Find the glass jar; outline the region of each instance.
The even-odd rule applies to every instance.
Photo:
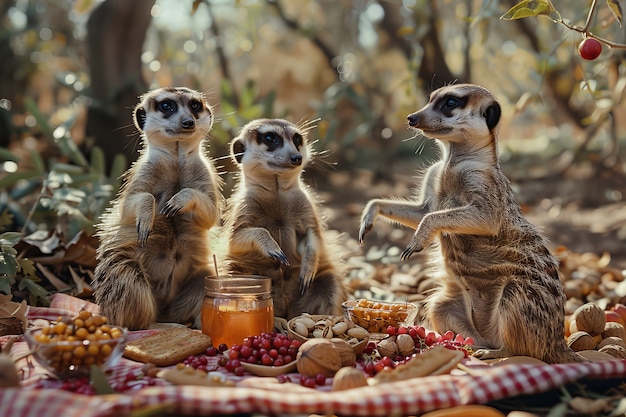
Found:
[[[274,317],[273,302],[271,296],[271,278],[251,275],[231,275],[229,276],[209,277],[205,278],[205,296],[202,306],[201,321],[203,333],[211,336],[214,348],[224,343],[230,348],[234,344],[241,344],[246,337],[272,331],[274,327]]]

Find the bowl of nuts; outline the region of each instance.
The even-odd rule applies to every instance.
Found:
[[[312,338],[320,338],[331,339],[335,338],[342,339],[349,344],[357,355],[362,353],[369,340],[369,333],[364,329],[342,316],[316,315],[311,315],[304,313],[299,316],[295,317],[288,321],[287,328],[288,334],[290,338],[304,342]]]
[[[403,325],[413,325],[418,312],[418,306],[412,303],[404,302],[387,302],[364,299],[346,301],[342,304],[346,317],[356,324],[368,330],[372,334],[386,334],[386,329],[390,326],[397,327]]]
[[[108,369],[117,363],[122,356],[127,339],[127,330],[121,327],[108,325],[106,317],[92,314],[86,310],[82,310],[76,318],[60,318],[48,326],[28,330],[25,334],[25,338],[29,347],[38,363],[57,377],[64,379],[76,376],[87,376],[92,365],[100,366],[104,369]]]

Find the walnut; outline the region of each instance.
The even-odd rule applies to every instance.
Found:
[[[567,343],[570,348],[575,351],[591,350],[596,348],[596,343],[591,335],[586,332],[582,331],[578,331],[568,336]]]
[[[602,334],[602,338],[613,337],[617,337],[623,340],[621,341],[626,341],[626,331],[624,327],[620,323],[614,322],[607,322],[604,327]]]
[[[622,346],[626,348],[626,342],[620,338],[615,336],[611,336],[605,338],[598,344],[597,349],[599,349],[607,345],[617,345]]]
[[[398,347],[393,337],[389,337],[381,340],[378,342],[376,348],[381,356],[385,357],[395,358],[399,352]]]
[[[356,361],[356,354],[353,349],[351,345],[346,341],[342,339],[338,338],[332,338],[330,340],[339,353],[341,358],[341,365],[344,367],[353,365]]]
[[[307,341],[301,345],[296,358],[297,369],[299,373],[306,376],[313,377],[318,374],[322,374],[327,377],[332,377],[342,366],[341,355],[330,340],[321,338],[314,338]]]
[[[626,359],[626,350],[623,346],[617,345],[607,345],[602,347],[599,351],[600,352],[607,353],[616,358],[622,359]]]
[[[334,391],[345,390],[369,385],[368,384],[367,379],[361,370],[355,368],[350,366],[346,366],[338,370],[334,377],[332,384],[332,390]]]
[[[577,308],[573,314],[571,320],[570,329],[571,333],[575,333],[577,331],[584,331],[593,336],[601,334],[604,329],[606,321],[604,311],[596,304],[589,302]]]
[[[399,351],[400,355],[404,356],[408,356],[414,353],[415,347],[415,343],[413,339],[410,335],[406,334],[400,334],[396,336],[396,340],[395,342]]]

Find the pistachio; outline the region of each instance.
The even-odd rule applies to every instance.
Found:
[[[297,319],[296,322],[303,324],[309,331],[315,327],[315,321],[313,321],[310,317],[306,316],[302,316],[302,317]]]
[[[293,325],[293,329],[292,330],[296,333],[304,337],[307,337],[309,333],[309,329],[307,328],[305,324],[299,321],[295,321]]]
[[[332,326],[332,332],[336,335],[341,335],[345,333],[348,329],[348,325],[343,321],[339,321],[341,322],[338,322]]]
[[[369,332],[363,328],[359,326],[354,326],[356,327],[347,330],[347,334],[352,337],[354,337],[358,339],[363,339],[367,337],[369,337]]]

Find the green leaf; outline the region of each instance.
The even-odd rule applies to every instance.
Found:
[[[110,178],[116,180],[120,179],[127,167],[127,160],[124,154],[118,154],[114,157],[112,166],[110,172]]]
[[[5,294],[8,295],[12,294],[12,288],[11,290],[12,285],[15,281],[16,280],[9,276],[0,276],[0,292]]]
[[[45,167],[45,163],[39,152],[35,150],[32,150],[30,154],[32,163],[34,166],[36,171],[41,174],[45,173],[46,169]]]
[[[18,182],[22,180],[28,180],[36,178],[41,176],[40,172],[32,171],[18,171],[13,173],[7,174],[4,178],[0,179],[0,188],[8,188],[15,185]]]
[[[4,246],[6,245],[11,247],[16,245],[21,239],[22,234],[18,232],[5,232],[1,234],[0,235],[0,245]]]
[[[8,161],[19,162],[20,160],[18,157],[7,149],[2,147],[0,147],[0,160],[3,161]]]
[[[49,138],[54,140],[53,132],[54,130],[52,126],[48,122],[44,116],[39,110],[34,100],[31,97],[27,96],[24,99],[24,104],[27,111],[32,114],[36,121],[43,134]]]
[[[12,213],[7,210],[9,209],[4,209],[0,214],[0,230],[1,230],[12,224],[13,224],[13,219],[14,217]]]
[[[28,289],[29,293],[38,298],[42,298],[48,296],[49,292],[44,288],[32,280],[28,278],[22,278],[19,282],[18,286],[18,290],[23,291],[21,290]]]
[[[31,277],[35,282],[39,282],[40,280],[38,276],[37,278],[34,262],[29,259],[19,259],[18,261],[21,272],[23,275]]]
[[[622,11],[621,6],[618,0],[605,0],[607,1],[607,5],[614,16],[618,22],[620,27],[622,27],[623,19],[623,15]]]
[[[101,395],[107,395],[114,394],[115,392],[110,385],[104,373],[100,367],[96,365],[91,365],[90,370],[90,378],[94,388],[96,394]]]
[[[12,279],[17,275],[18,269],[18,265],[14,257],[6,255],[0,251],[0,276],[5,276]]]
[[[553,18],[555,20],[560,19],[560,15],[553,5],[550,0],[525,0],[518,3],[507,11],[501,18],[505,20],[512,20],[543,15]],[[557,15],[554,17],[551,15]]]
[[[91,154],[91,166],[94,172],[100,175],[105,176],[105,157],[104,153],[101,148],[97,147],[93,147]]]

